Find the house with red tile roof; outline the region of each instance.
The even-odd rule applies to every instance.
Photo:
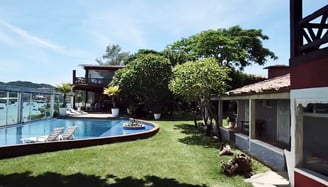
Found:
[[[288,74],[279,73],[270,71],[281,70],[282,66],[269,69],[269,75],[273,76],[267,80],[230,91],[219,99],[218,116],[222,119],[225,113],[224,102],[233,102],[235,107],[228,107],[228,109],[235,109],[237,125],[229,129],[220,126],[221,135],[224,139],[233,140],[237,146],[276,169],[280,170],[287,166],[288,177],[292,187],[324,187],[328,186],[328,119],[328,29],[327,19],[328,11],[328,5],[321,7],[309,14],[303,16],[303,0],[290,0],[290,57]]]
[[[303,16],[303,0],[290,0],[290,62],[291,86],[290,97],[291,119],[291,147],[290,151],[285,151],[288,169],[289,180],[292,186],[301,187],[321,187],[328,186],[328,85],[328,78],[327,74],[328,70],[328,36],[327,25],[328,5],[321,7],[309,14]]]
[[[257,158],[273,168],[280,171],[286,171],[286,166],[284,156],[284,149],[290,149],[290,75],[288,66],[271,66],[266,68],[269,73],[269,79],[262,81],[229,91],[219,99],[219,116],[218,114],[221,125],[226,117],[231,118],[231,114],[234,114],[234,124],[227,127],[221,126],[220,129],[221,136],[223,140],[233,142],[236,146]],[[227,105],[233,106],[235,107],[222,107]]]

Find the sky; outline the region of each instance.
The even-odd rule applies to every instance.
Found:
[[[84,76],[84,71],[80,64],[97,64],[95,59],[101,57],[109,44],[117,44],[126,52],[134,53],[141,49],[150,49],[161,51],[174,42],[209,29],[227,28],[238,25],[245,29],[260,29],[270,39],[263,42],[264,47],[268,48],[278,56],[278,60],[270,60],[263,66],[251,66],[246,68],[244,72],[252,74],[266,76],[267,72],[263,67],[280,64],[288,65],[290,51],[289,46],[289,0],[164,0],[121,0],[117,1],[111,0],[55,0],[51,1],[37,0],[1,0],[0,11],[0,82],[19,81],[29,81],[37,83],[47,83],[55,86],[65,82],[72,82],[72,70],[77,70],[77,76]],[[303,10],[304,16],[328,4],[328,0],[303,0]]]

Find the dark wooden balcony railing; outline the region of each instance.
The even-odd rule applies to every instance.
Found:
[[[325,47],[328,47],[323,45],[328,43],[328,26],[327,22],[328,12],[328,5],[327,5],[302,19],[297,25],[296,32],[300,32],[302,37],[301,40],[299,48],[299,54],[302,55]]]
[[[90,78],[86,79],[83,77],[75,77],[74,80],[74,84],[81,84],[94,85],[105,86],[109,84],[112,79],[96,78]]]

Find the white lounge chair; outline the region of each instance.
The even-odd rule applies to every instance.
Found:
[[[67,128],[65,132],[61,135],[59,136],[59,140],[70,140],[74,139],[74,133],[78,127],[79,126],[71,126]]]
[[[77,111],[72,108],[70,108],[70,109],[66,111],[66,114],[70,116],[76,116],[88,114],[88,113],[81,110],[82,111]]]
[[[75,116],[82,115],[76,111],[72,111],[72,109],[68,109],[66,112],[67,115],[70,116]]]
[[[76,110],[72,108],[69,110],[73,113],[79,114],[82,115],[89,114],[87,112],[80,110]]]
[[[64,128],[62,127],[58,128],[55,128],[50,134],[45,136],[41,136],[25,138],[24,138],[20,140],[24,143],[22,144],[28,143],[45,142],[54,141],[58,140],[61,133],[63,132]]]

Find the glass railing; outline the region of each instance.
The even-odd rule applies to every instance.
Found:
[[[9,86],[4,86],[0,85],[0,126],[10,125],[20,123],[41,119],[49,118],[53,117],[56,112],[56,107],[61,103],[55,103],[63,100],[61,99],[55,99],[55,97],[61,97],[58,93],[51,89],[38,89],[24,88]]]

